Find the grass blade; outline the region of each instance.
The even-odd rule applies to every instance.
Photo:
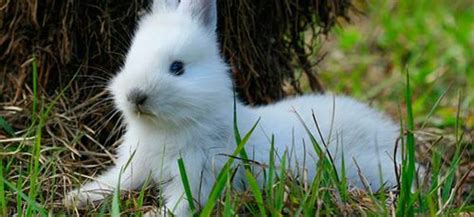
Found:
[[[458,106],[456,115],[455,134],[457,142],[456,145],[456,150],[452,161],[447,173],[448,174],[444,184],[443,189],[442,197],[443,203],[447,203],[450,196],[451,190],[453,186],[456,173],[457,169],[458,169],[461,158],[462,146],[462,141],[463,133],[458,133],[463,131],[461,130],[460,125],[461,127],[460,113],[461,95],[459,92]]]
[[[114,191],[114,195],[112,199],[112,212],[110,215],[113,217],[120,217],[120,181],[122,177],[122,172],[120,172],[119,176],[119,180],[117,186],[117,187]]]
[[[443,203],[446,203],[451,193],[454,193],[450,190],[452,190],[454,184],[454,180],[456,175],[456,170],[457,172],[461,159],[461,152],[462,148],[461,147],[462,145],[458,143],[456,149],[456,151],[450,166],[447,172],[447,174],[443,187],[442,197]]]
[[[334,164],[332,162],[329,155],[329,151],[327,149],[323,150],[318,142],[307,125],[306,124],[300,114],[296,111],[295,112],[297,116],[297,117],[302,125],[303,125],[304,129],[308,135],[315,151],[318,156],[318,161],[322,162],[323,170],[321,170],[328,174],[324,175],[328,177],[336,184],[340,183],[336,168]]]
[[[435,150],[432,154],[431,159],[431,184],[429,192],[427,196],[427,203],[430,216],[436,216],[437,209],[438,209],[436,201],[438,196],[437,195],[437,191],[440,187],[438,182],[440,178],[440,175],[442,158],[440,153],[444,153],[443,152],[439,150]]]
[[[421,129],[425,129],[424,128],[430,118],[434,113],[438,107],[441,102],[447,94],[451,87],[452,86],[448,86],[448,87],[441,95],[434,104],[431,109],[427,116],[425,118],[421,125]]]
[[[349,200],[349,196],[347,180],[346,169],[345,158],[344,154],[344,150],[342,147],[341,152],[341,181],[339,187],[339,191],[341,195],[343,202],[347,202]]]
[[[40,154],[41,150],[42,134],[42,129],[46,120],[43,118],[41,118],[36,130],[35,139],[31,152],[32,152],[32,158],[30,164],[28,168],[30,176],[30,187],[28,195],[32,200],[35,200],[39,190],[38,185],[40,166]],[[30,216],[31,214],[31,209],[29,205],[26,211],[26,216]],[[40,112],[43,112],[43,108],[42,111]]]
[[[234,158],[230,157],[219,173],[209,196],[207,203],[202,210],[200,216],[206,217],[211,215],[213,209],[217,201],[221,194],[223,189],[226,185],[227,180],[230,178],[231,167],[234,161]],[[235,156],[240,153],[242,149],[243,149],[253,133],[260,120],[259,118],[254,125],[237,146],[232,155]]]
[[[277,186],[275,194],[275,202],[274,206],[276,211],[279,213],[281,213],[284,205],[285,185],[286,177],[286,169],[287,151],[285,151],[283,155],[279,167],[280,165],[280,173],[278,186]]]
[[[29,206],[30,207],[38,212],[41,216],[45,217],[48,216],[47,212],[41,205],[31,198],[24,193],[14,185],[3,178],[3,176],[0,176],[0,181],[4,183],[7,187],[16,192],[20,198],[27,202]],[[21,201],[19,201],[19,204],[21,204]]]
[[[400,195],[398,203],[396,215],[399,216],[414,216],[414,211],[413,206],[410,206],[410,201],[413,201],[411,189],[412,189],[414,181],[416,171],[415,170],[415,140],[413,132],[414,132],[414,120],[412,104],[412,92],[410,86],[410,80],[409,73],[407,70],[406,77],[406,87],[405,96],[407,117],[406,148],[406,160],[402,164],[401,184],[400,191]]]
[[[120,217],[120,194],[118,189],[117,188],[114,192],[112,203],[112,207],[111,216],[114,217]]]
[[[0,130],[2,129],[10,136],[14,136],[15,133],[13,128],[11,126],[4,118],[0,116]]]
[[[231,217],[233,216],[232,201],[231,189],[230,187],[231,185],[229,181],[227,183],[227,186],[225,200],[224,212],[223,216],[226,217]]]
[[[5,195],[5,189],[4,184],[2,181],[0,184],[0,215],[5,216],[7,216],[7,209],[6,207],[7,203]],[[5,179],[3,173],[3,160],[0,156],[0,177],[2,180]]]
[[[182,158],[179,158],[178,161],[178,165],[181,178],[185,192],[187,200],[188,200],[189,206],[194,217],[196,214],[196,209],[194,205],[193,197],[191,189],[185,167],[184,163]]]
[[[135,214],[139,217],[143,216],[142,215],[142,213],[141,209],[143,206],[145,194],[146,189],[149,185],[149,184],[152,179],[150,174],[145,181],[139,193],[139,196],[137,200],[137,209],[140,210],[138,213]]]
[[[260,211],[260,215],[261,217],[265,217],[266,215],[263,199],[263,197],[256,179],[255,178],[250,171],[246,170],[245,172],[248,183],[250,188],[253,193],[258,207]]]
[[[269,164],[267,180],[267,194],[269,198],[273,198],[273,187],[274,183],[275,167],[275,152],[274,148],[275,140],[274,135],[272,135],[271,142],[271,144],[269,156]]]
[[[212,211],[215,206],[220,195],[220,194],[226,185],[227,178],[228,180],[229,178],[229,172],[227,171],[228,172],[222,174],[217,180],[214,184],[213,189],[211,192],[207,203],[202,210],[200,216],[203,217],[211,216]]]
[[[17,194],[16,200],[17,206],[17,208],[16,212],[20,215],[18,216],[21,217],[23,213],[22,204],[22,194],[19,193],[21,192],[18,192],[19,189],[22,189],[23,185],[22,186],[23,181],[22,176],[22,168],[20,167],[18,175],[19,174],[16,185],[16,188],[10,188],[13,189],[15,192],[15,189],[18,193]]]
[[[240,144],[241,143],[241,139],[240,132],[238,127],[237,114],[237,102],[235,93],[234,91],[234,95],[233,120],[233,125],[234,133],[236,144]],[[245,149],[243,149],[240,151],[240,155],[244,162],[244,167],[245,165],[246,170],[251,170],[250,166],[248,162],[248,155]]]
[[[123,171],[125,170],[123,166],[120,171],[117,185],[116,189],[114,191],[112,202],[111,212],[111,216],[114,217],[120,217],[120,182]]]

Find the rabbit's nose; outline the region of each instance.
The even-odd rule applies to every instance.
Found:
[[[146,101],[148,97],[147,94],[140,90],[136,88],[134,89],[132,89],[127,96],[127,100],[132,103],[138,106],[143,105]]]

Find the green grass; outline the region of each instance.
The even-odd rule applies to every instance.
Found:
[[[3,162],[3,160],[0,160],[0,177],[2,180],[0,183],[0,209],[3,211],[0,213],[2,216],[6,216],[7,214],[7,207],[5,193],[5,186],[3,182],[4,178],[3,167],[4,167]]]
[[[440,127],[454,127],[455,115],[457,104],[457,89],[461,89],[465,95],[462,100],[461,105],[463,114],[467,119],[466,126],[474,126],[474,115],[471,109],[474,105],[474,40],[472,36],[474,31],[474,6],[469,0],[458,1],[436,0],[402,1],[383,1],[371,1],[363,10],[367,16],[355,21],[354,25],[346,25],[342,28],[337,28],[333,37],[336,44],[328,50],[329,54],[325,64],[320,70],[325,83],[331,91],[346,93],[364,100],[370,100],[374,98],[388,100],[396,103],[404,91],[403,81],[404,70],[409,69],[413,88],[412,105],[416,123],[425,117],[438,99],[451,87],[448,93],[440,103],[439,109],[429,121],[433,125]],[[380,100],[381,107],[390,107],[394,105],[386,105]]]
[[[14,131],[10,124],[2,117],[0,115],[0,129],[4,130],[9,136],[14,136]]]
[[[304,182],[294,179],[298,175],[288,171],[288,150],[281,156],[277,156],[274,149],[275,137],[271,136],[269,160],[265,166],[254,165],[245,151],[245,146],[257,124],[248,132],[241,132],[234,120],[234,133],[237,146],[234,152],[218,175],[207,203],[195,214],[201,216],[246,214],[252,216],[288,216],[340,215],[351,214],[373,216],[409,216],[418,215],[437,216],[458,215],[474,212],[473,193],[462,191],[468,180],[465,168],[473,152],[474,104],[474,5],[467,0],[456,1],[440,0],[420,0],[416,1],[373,1],[361,7],[366,14],[354,22],[337,28],[330,37],[331,45],[326,49],[329,53],[319,70],[326,87],[333,92],[350,95],[368,102],[401,120],[402,133],[401,148],[404,160],[401,170],[401,188],[396,191],[389,190],[374,192],[349,188],[345,175],[347,171],[335,171],[332,157],[326,153],[325,144],[316,143],[319,133],[308,131],[310,141],[304,141],[308,148],[313,148],[320,157],[315,178]],[[86,210],[65,210],[59,201],[72,186],[85,179],[78,174],[91,174],[91,171],[71,169],[71,156],[75,156],[74,161],[84,161],[74,151],[87,151],[75,144],[92,137],[82,125],[72,126],[81,132],[70,132],[58,123],[71,121],[62,118],[66,113],[57,111],[58,107],[64,107],[63,99],[68,96],[68,86],[50,98],[37,86],[38,72],[34,59],[32,65],[31,103],[28,108],[31,123],[27,129],[16,129],[5,117],[0,117],[0,131],[5,133],[7,138],[25,138],[7,143],[1,143],[0,156],[0,216],[9,216],[15,214],[22,216],[75,215],[115,216],[135,214],[139,216],[146,210],[161,203],[151,196],[155,191],[145,186],[137,192],[121,195],[117,192],[97,207]],[[186,174],[185,162],[177,161],[186,194],[185,198],[193,210],[197,210]],[[239,166],[244,170],[248,188],[245,192],[232,188],[232,175]],[[416,179],[415,159],[428,166],[430,182]],[[255,174],[259,169],[263,169],[263,188],[259,188]],[[94,170],[98,170],[102,158],[98,157],[91,164],[96,164]],[[53,140],[49,139],[57,134],[73,136]],[[421,136],[425,136],[427,131],[430,136],[428,140],[416,140]],[[305,120],[302,124],[318,124],[316,119],[312,121]],[[413,184],[420,183],[421,187],[412,189]],[[280,158],[280,165],[274,164]]]
[[[266,214],[265,203],[263,199],[262,192],[255,177],[254,176],[249,170],[246,170],[245,172],[248,183],[248,184],[255,199],[256,204],[257,203],[259,211],[259,216],[263,217],[267,216]]]
[[[187,175],[183,159],[179,157],[178,162],[178,163],[180,174],[185,192],[186,196],[187,201],[188,199],[189,207],[193,216],[195,212],[196,214],[196,209],[195,207],[191,189],[189,182],[189,179]]]
[[[406,152],[401,154],[402,156],[401,181],[399,201],[398,202],[397,216],[414,216],[414,203],[415,199],[412,191],[412,187],[414,183],[416,175],[415,161],[415,145],[414,128],[413,111],[411,102],[412,94],[410,84],[410,78],[407,72],[406,87],[406,93],[405,98],[407,114],[407,130],[405,142],[402,149]]]
[[[120,215],[120,185],[118,184],[114,190],[112,197],[111,212],[111,216],[115,217],[119,217]],[[121,180],[121,175],[125,169],[126,167],[122,168],[121,167],[121,172],[119,176],[119,180]],[[120,183],[120,182],[121,181],[117,182]]]
[[[229,181],[233,171],[232,166],[234,162],[235,158],[230,157],[225,164],[219,173],[217,177],[216,182],[213,187],[211,191],[208,199],[208,203],[204,206],[200,215],[201,216],[210,216],[217,201],[220,197],[224,188]],[[245,136],[241,139],[235,139],[240,141],[232,155],[233,156],[237,156],[238,153],[241,153],[253,132],[257,126],[259,121],[257,120],[255,124]]]

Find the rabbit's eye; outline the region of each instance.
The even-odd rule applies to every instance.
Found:
[[[170,69],[169,69],[171,73],[178,76],[183,74],[184,72],[184,63],[180,61],[175,61],[170,65]]]

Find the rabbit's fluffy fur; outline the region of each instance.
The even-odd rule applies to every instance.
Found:
[[[204,204],[220,169],[236,147],[233,130],[234,95],[232,83],[227,66],[221,57],[215,31],[216,25],[216,11],[215,0],[164,0],[156,0],[150,13],[141,19],[123,68],[111,82],[109,87],[117,107],[123,114],[127,128],[117,155],[116,165],[95,179],[68,194],[64,202],[69,206],[79,206],[102,199],[118,186],[122,189],[138,189],[148,177],[159,184],[167,208],[178,216],[189,216],[188,203],[185,199],[177,162],[178,157],[183,157],[194,197]],[[246,147],[248,154],[253,160],[268,164],[272,134],[274,138],[276,154],[281,157],[284,151],[288,151],[289,167],[293,173],[307,172],[309,181],[315,176],[317,157],[302,123],[298,118],[299,114],[321,145],[326,143],[339,171],[342,154],[344,152],[348,181],[356,186],[363,187],[359,171],[374,190],[382,186],[381,176],[386,186],[396,185],[393,151],[399,132],[398,127],[382,114],[348,97],[324,95],[309,95],[284,100],[274,104],[253,108],[237,102],[236,109],[239,129],[243,133],[248,131],[260,117],[260,121]],[[170,65],[175,61],[183,61],[184,73],[178,76],[170,72]],[[139,91],[146,99],[138,106],[130,97],[131,91]],[[312,117],[313,112],[322,133],[321,140]],[[235,175],[236,184],[245,181],[240,172]],[[263,176],[259,175],[258,180],[262,182]]]

